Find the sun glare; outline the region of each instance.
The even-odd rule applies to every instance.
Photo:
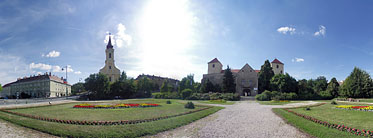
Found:
[[[146,5],[140,20],[139,26],[141,43],[140,45],[141,49],[139,54],[143,71],[147,73],[153,73],[159,75],[164,75],[170,77],[182,77],[180,76],[174,76],[175,74],[180,75],[185,75],[176,73],[183,69],[185,70],[185,66],[189,65],[192,57],[188,55],[188,51],[193,47],[193,27],[197,19],[189,10],[188,1],[166,0],[162,0],[160,1],[149,1]],[[161,74],[161,72],[168,72],[168,74]]]

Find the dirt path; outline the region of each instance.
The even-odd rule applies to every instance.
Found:
[[[317,102],[311,102],[297,103],[289,105],[284,106],[278,105],[261,105],[254,101],[240,101],[233,105],[218,105],[226,107],[225,109],[221,110],[214,114],[197,121],[185,126],[168,131],[160,133],[156,135],[152,136],[147,136],[148,138],[179,137],[183,137],[198,138],[196,137],[209,138],[215,137],[224,138],[245,138],[243,137],[258,138],[268,137],[273,138],[303,138],[310,137],[295,128],[287,124],[279,117],[274,114],[271,110],[272,108],[283,107],[290,107],[314,104]]]

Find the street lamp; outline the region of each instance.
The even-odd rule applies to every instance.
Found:
[[[68,72],[68,66],[67,65],[65,66],[65,70],[66,70],[66,77],[65,78],[66,79],[66,84],[65,85],[66,85],[66,95],[65,94],[67,100],[68,97],[67,97],[68,96],[68,86],[67,86],[68,84],[67,84],[67,72]],[[62,68],[62,71],[64,71],[64,68]],[[64,80],[63,81],[64,81]],[[63,83],[64,83],[64,82]]]

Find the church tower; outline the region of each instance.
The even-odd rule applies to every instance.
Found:
[[[271,66],[275,75],[278,74],[284,74],[284,64],[281,62],[276,58],[271,62]]]
[[[118,80],[119,80],[120,75],[120,71],[119,69],[115,67],[114,60],[114,51],[113,47],[111,43],[111,37],[109,34],[109,40],[105,51],[106,55],[105,66],[101,69],[100,69],[99,73],[105,74],[109,79],[110,82],[114,82]]]

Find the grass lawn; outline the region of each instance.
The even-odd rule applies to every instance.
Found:
[[[43,121],[14,115],[3,112],[0,112],[0,118],[19,125],[34,129],[54,135],[65,137],[137,137],[147,135],[155,134],[159,132],[185,125],[215,112],[223,108],[219,107],[214,107],[208,109],[193,113],[176,117],[155,121],[137,124],[115,125],[106,126],[80,125],[63,124],[59,123]],[[29,108],[19,109],[12,109],[12,111],[28,114],[60,119],[73,120],[92,120],[109,121],[145,119],[169,115],[173,115],[190,111],[195,110],[202,107],[198,107],[195,109],[185,109],[184,105],[172,99],[172,104],[166,104],[167,100],[157,99],[146,99],[142,100],[111,101],[114,103],[153,103],[160,104],[160,107],[136,108],[110,109],[80,109],[72,108],[72,106],[79,103],[64,104],[49,106]]]
[[[208,101],[199,101],[197,102],[208,104],[215,104],[228,105],[232,105],[236,103],[235,101],[230,101],[222,102],[212,101],[206,100]]]
[[[366,102],[373,103],[373,99],[361,99],[360,102]]]
[[[298,103],[303,101],[290,101],[286,102],[274,101],[256,101],[259,103],[263,105],[283,105],[293,103]]]
[[[315,107],[311,107],[311,110],[307,111],[304,108],[290,109],[296,112],[306,115],[311,116],[320,120],[335,124],[342,124],[350,127],[355,128],[362,130],[363,129],[373,131],[373,112],[358,111],[350,110],[336,109],[334,104],[327,103],[327,104],[320,106]],[[356,137],[346,132],[342,132],[335,129],[328,128],[324,126],[302,118],[281,109],[273,109],[274,112],[278,114],[284,118],[290,123],[294,125],[304,131],[314,136],[319,137]],[[343,103],[339,103],[340,106]]]

